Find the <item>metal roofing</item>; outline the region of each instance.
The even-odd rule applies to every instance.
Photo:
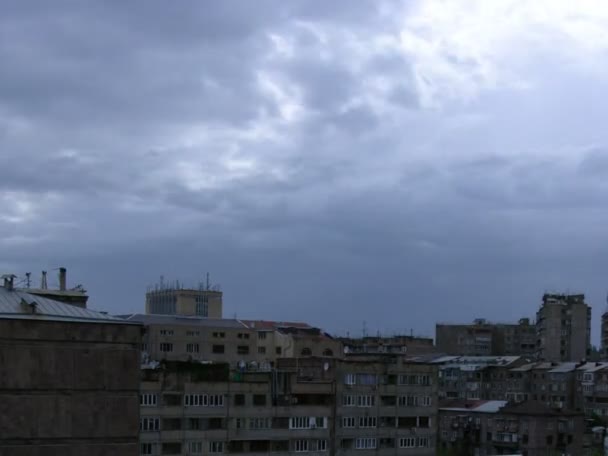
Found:
[[[85,321],[92,322],[102,322],[125,323],[119,319],[103,313],[67,304],[50,299],[35,295],[19,290],[8,290],[0,285],[0,318],[5,319],[55,320]],[[35,312],[30,311],[30,305],[35,302]]]
[[[550,373],[562,373],[574,371],[576,369],[577,363],[575,362],[562,362],[564,363],[559,363],[556,367],[548,371]]]
[[[117,316],[127,321],[142,323],[148,325],[173,325],[196,326],[215,328],[231,328],[242,329],[247,327],[244,323],[236,319],[225,319],[207,318],[192,316],[169,315],[149,314],[132,314]]]
[[[481,400],[483,401],[478,401],[472,404],[469,403],[468,406],[454,407],[439,407],[440,410],[453,411],[473,412],[480,413],[496,413],[509,402],[505,401],[497,400],[491,400],[485,401]]]
[[[581,370],[587,372],[595,372],[603,369],[608,368],[608,363],[606,362],[588,362],[583,365],[577,368],[579,369],[576,370]]]

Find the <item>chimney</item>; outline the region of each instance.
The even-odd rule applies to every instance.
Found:
[[[65,267],[60,267],[59,270],[59,290],[62,291],[66,291],[66,273],[67,271]]]
[[[4,288],[9,291],[12,291],[14,288],[14,279],[16,276],[12,274],[7,274],[2,276],[2,277],[4,284]]]

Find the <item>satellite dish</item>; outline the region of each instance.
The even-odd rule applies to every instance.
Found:
[[[323,366],[324,371],[328,371],[330,366],[329,367],[329,363],[327,362],[325,362]]]
[[[349,349],[348,346],[345,346],[344,349],[344,353],[347,354],[349,353]]]
[[[246,365],[245,361],[241,360],[240,360],[237,365],[240,370],[244,370],[246,366]]]

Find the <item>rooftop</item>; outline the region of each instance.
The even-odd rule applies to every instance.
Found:
[[[117,315],[118,318],[128,321],[140,323],[148,325],[173,325],[196,326],[212,328],[226,328],[245,329],[249,328],[241,321],[236,319],[222,319],[208,318],[193,316],[166,315],[152,314],[130,314],[128,315]]]
[[[96,322],[115,323],[122,323],[121,319],[110,316],[104,313],[78,307],[60,302],[40,296],[34,295],[18,289],[10,290],[0,286],[0,318],[5,319],[18,319],[41,320],[64,321]]]
[[[496,413],[509,402],[505,401],[495,400],[474,400],[476,401],[454,400],[456,401],[446,402],[443,406],[439,406],[439,410],[452,411],[457,411],[481,413]]]

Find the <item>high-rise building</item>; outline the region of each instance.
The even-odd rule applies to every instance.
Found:
[[[604,359],[608,358],[608,308],[607,311],[602,314],[601,321],[601,355]]]
[[[584,294],[571,295],[561,294],[545,294],[540,308],[537,313],[537,354],[539,359],[550,361],[580,361],[585,359],[590,355],[591,349],[590,335],[591,329],[591,307],[586,304]]]

